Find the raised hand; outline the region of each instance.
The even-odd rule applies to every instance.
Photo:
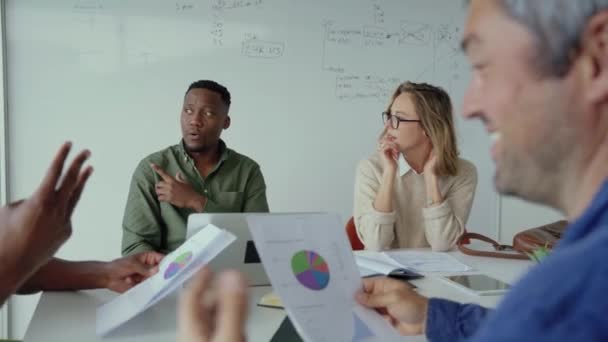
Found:
[[[68,239],[72,232],[71,217],[86,183],[93,170],[89,167],[83,168],[85,162],[91,154],[88,150],[81,151],[74,159],[62,178],[64,165],[71,148],[71,143],[67,142],[62,145],[51,164],[41,184],[29,198],[13,203],[0,209],[0,253],[2,261],[1,271],[9,271],[17,287],[40,267],[48,262],[62,244]]]
[[[384,134],[380,140],[378,146],[378,150],[380,153],[385,172],[390,172],[393,174],[397,170],[398,164],[399,152],[396,145],[394,137],[389,136]]]

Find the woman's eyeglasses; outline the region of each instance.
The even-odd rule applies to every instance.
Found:
[[[388,120],[389,122],[390,120],[390,125],[393,129],[397,129],[399,126],[400,122],[421,122],[421,120],[417,119],[403,119],[391,114],[388,112],[382,112],[382,119],[384,124],[386,124]]]

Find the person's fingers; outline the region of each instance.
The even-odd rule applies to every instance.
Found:
[[[53,159],[52,163],[49,167],[43,180],[37,191],[37,193],[43,198],[47,198],[50,194],[54,192],[57,184],[61,176],[64,164],[67,157],[72,146],[71,142],[65,142],[60,148]]]
[[[173,177],[172,177],[168,174],[161,168],[155,164],[151,163],[153,164],[150,164],[152,169],[165,181],[168,181],[166,182],[173,180]]]
[[[140,262],[146,266],[148,270],[145,277],[149,277],[157,273],[159,269],[159,265],[162,260],[164,256],[163,254],[153,251],[149,251],[147,252],[143,252],[135,255],[134,257]]]
[[[166,190],[170,189],[170,184],[166,183],[168,182],[160,181],[155,184],[155,190]]]
[[[144,280],[148,278],[149,277],[145,277],[135,274],[132,276],[128,278],[130,278],[131,286],[133,286],[137,285],[143,281]]]
[[[380,283],[383,281],[384,277],[371,277],[369,278],[363,278],[362,281],[362,291],[366,293],[373,293],[379,289],[381,285]]]
[[[79,200],[86,184],[89,178],[93,171],[93,167],[89,166],[79,175],[76,186],[69,200],[68,209],[68,215],[72,216],[71,215]]]
[[[176,175],[176,180],[181,183],[186,184],[188,184],[188,182],[186,178],[180,170]]]
[[[233,270],[221,273],[218,280],[218,298],[216,332],[216,337],[222,341],[243,341],[245,333],[245,327],[248,310],[248,306],[247,283],[242,274]]]
[[[167,183],[163,182],[159,183],[155,186],[155,191],[157,195],[166,195],[170,193],[171,191],[170,187]]]
[[[383,152],[384,157],[390,160],[396,160],[394,150],[389,148],[385,148],[382,152]]]
[[[399,150],[397,149],[397,145],[395,142],[389,141],[383,141],[383,142],[379,144],[379,150],[383,151],[394,150]]]
[[[111,290],[117,293],[121,294],[133,287],[133,285],[124,283],[120,283],[122,284],[117,284],[112,287]]]
[[[391,305],[397,304],[400,298],[397,291],[387,291],[389,292],[375,293],[370,293],[360,292],[356,294],[356,299],[360,304],[370,308],[385,308]]]
[[[159,272],[159,266],[157,265],[155,266],[153,266],[149,268],[148,272],[148,276],[152,276]]]
[[[160,202],[169,202],[169,197],[167,195],[163,194],[157,194],[157,197]]]
[[[386,142],[384,145],[386,149],[390,149],[397,150],[397,144],[394,142]]]
[[[364,292],[369,293],[386,292],[390,291],[399,290],[410,289],[410,284],[402,281],[384,276],[380,276],[376,277],[364,278],[362,283]]]
[[[389,292],[397,291],[410,290],[407,284],[401,281],[383,276],[374,277],[366,278],[362,279],[362,289],[356,295],[357,298],[361,297],[364,299],[370,295],[383,294]]]
[[[61,183],[57,190],[60,204],[65,200],[69,201],[78,183],[79,178],[83,165],[90,156],[90,152],[87,150],[83,150],[77,155],[71,163],[61,182]]]
[[[154,251],[149,251],[147,252],[143,252],[138,255],[139,260],[144,263],[150,266],[155,266],[159,264],[162,260],[164,258],[164,254],[159,253]]]
[[[212,331],[210,326],[212,317],[203,306],[202,302],[205,295],[209,291],[212,277],[211,272],[207,267],[203,267],[192,279],[189,283],[188,286],[182,293],[179,300],[178,317],[179,331],[181,336],[190,336],[194,338],[206,338],[210,336]]]
[[[140,276],[145,277],[149,276],[150,272],[150,267],[144,263],[137,259],[137,255],[133,255],[119,259],[113,262],[116,266],[115,268],[119,274],[118,273],[114,276],[121,278],[126,277],[131,277]]]

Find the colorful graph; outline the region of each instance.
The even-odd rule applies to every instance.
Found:
[[[176,275],[181,269],[183,269],[192,258],[193,253],[189,251],[180,255],[172,262],[169,265],[166,269],[164,273],[164,279],[169,279]]]
[[[291,263],[292,270],[296,278],[300,284],[309,289],[317,291],[324,289],[328,286],[330,278],[330,274],[328,265],[324,259],[318,254],[312,251],[303,250],[296,253],[292,256]]]
[[[365,322],[358,317],[355,313],[353,313],[354,321],[354,335],[352,341],[355,342],[363,341],[369,338],[374,336],[372,332],[369,327],[365,324]]]

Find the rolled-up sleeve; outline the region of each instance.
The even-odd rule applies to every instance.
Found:
[[[454,183],[448,191],[443,202],[437,205],[431,207],[423,208],[423,214],[425,225],[425,236],[431,247],[435,251],[445,251],[454,247],[460,236],[464,233],[474,198],[477,181],[477,172],[475,167],[471,164],[467,164],[462,176]]]
[[[354,195],[354,220],[358,236],[367,250],[384,250],[392,247],[395,237],[394,229],[396,218],[396,211],[386,213],[377,211],[373,206],[380,184],[378,177],[374,175],[373,168],[369,161],[365,160],[358,164],[356,176]]]

